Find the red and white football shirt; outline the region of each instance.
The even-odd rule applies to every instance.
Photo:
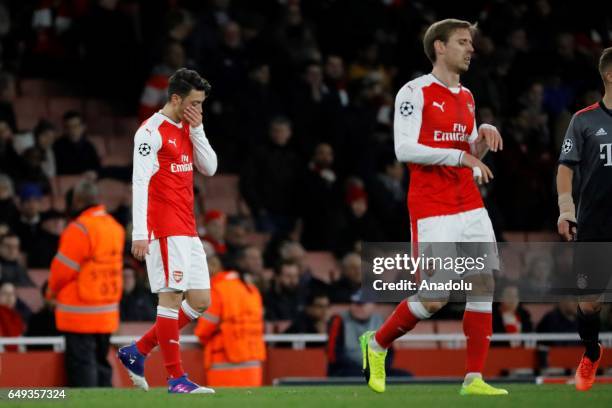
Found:
[[[202,125],[197,128],[191,128],[187,123],[177,123],[158,112],[143,123],[136,133],[133,160],[133,240],[155,239],[171,236],[197,236],[194,212],[193,173],[193,164],[204,175],[213,175],[217,167],[217,157],[206,137]]]
[[[473,178],[472,168],[460,167],[462,153],[471,151],[470,143],[474,142],[478,135],[475,120],[475,108],[473,96],[467,88],[460,86],[451,89],[439,81],[431,73],[409,82],[398,92],[395,103],[394,133],[395,149],[398,160],[409,163],[410,175],[410,185],[408,195],[408,204],[411,221],[429,217],[455,214],[483,207],[481,196]]]

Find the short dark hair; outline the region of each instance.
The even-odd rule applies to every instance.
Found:
[[[280,276],[284,267],[288,266],[292,266],[297,268],[299,273],[299,271],[300,267],[299,267],[298,263],[292,260],[282,260],[278,262],[276,266],[275,271],[276,276]]]
[[[446,43],[454,31],[458,29],[468,29],[473,35],[476,30],[476,24],[472,24],[467,21],[455,19],[445,19],[434,23],[426,30],[423,39],[424,52],[433,65],[436,60],[436,54],[434,45],[435,41],[439,40]]]
[[[325,298],[329,300],[329,295],[323,291],[321,290],[316,290],[309,293],[308,294],[306,298],[306,306],[310,306],[314,304],[316,299],[323,298]]]
[[[210,93],[212,88],[208,81],[200,76],[196,71],[184,68],[180,68],[169,78],[168,95],[169,100],[174,93],[184,99],[193,89],[199,91],[203,91],[207,97]]]
[[[83,115],[79,112],[75,110],[68,110],[70,111],[66,111],[63,116],[63,120],[64,122],[75,118],[83,119]]]
[[[607,47],[609,48],[604,49],[599,60],[599,66],[598,64],[599,71],[603,79],[604,74],[608,69],[612,69],[612,47]]]

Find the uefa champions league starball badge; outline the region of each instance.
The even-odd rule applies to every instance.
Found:
[[[412,114],[414,110],[414,107],[411,102],[405,101],[403,102],[402,102],[399,109],[400,115],[406,117]]]

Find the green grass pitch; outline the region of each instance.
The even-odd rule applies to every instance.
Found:
[[[144,407],[149,408],[166,407],[170,408],[187,407],[212,407],[216,408],[231,407],[247,408],[256,407],[289,407],[293,408],[362,407],[376,408],[409,407],[443,407],[447,408],[474,407],[571,407],[575,408],[612,407],[612,385],[597,385],[588,393],[577,393],[572,386],[562,385],[533,385],[518,384],[506,386],[511,395],[503,397],[462,397],[458,395],[458,385],[405,385],[389,386],[385,394],[375,394],[365,386],[267,387],[253,389],[219,388],[216,395],[168,395],[165,389],[157,388],[145,393],[134,389],[67,389],[67,400],[45,402],[41,401],[17,402],[0,401],[6,408],[19,406],[44,407],[131,408]],[[6,397],[6,392],[1,393]]]

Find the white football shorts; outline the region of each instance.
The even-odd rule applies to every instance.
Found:
[[[194,289],[210,289],[210,277],[205,253],[199,237],[183,236],[170,236],[152,240],[149,245],[149,253],[145,257],[150,285],[152,293],[175,291],[183,292]]]

